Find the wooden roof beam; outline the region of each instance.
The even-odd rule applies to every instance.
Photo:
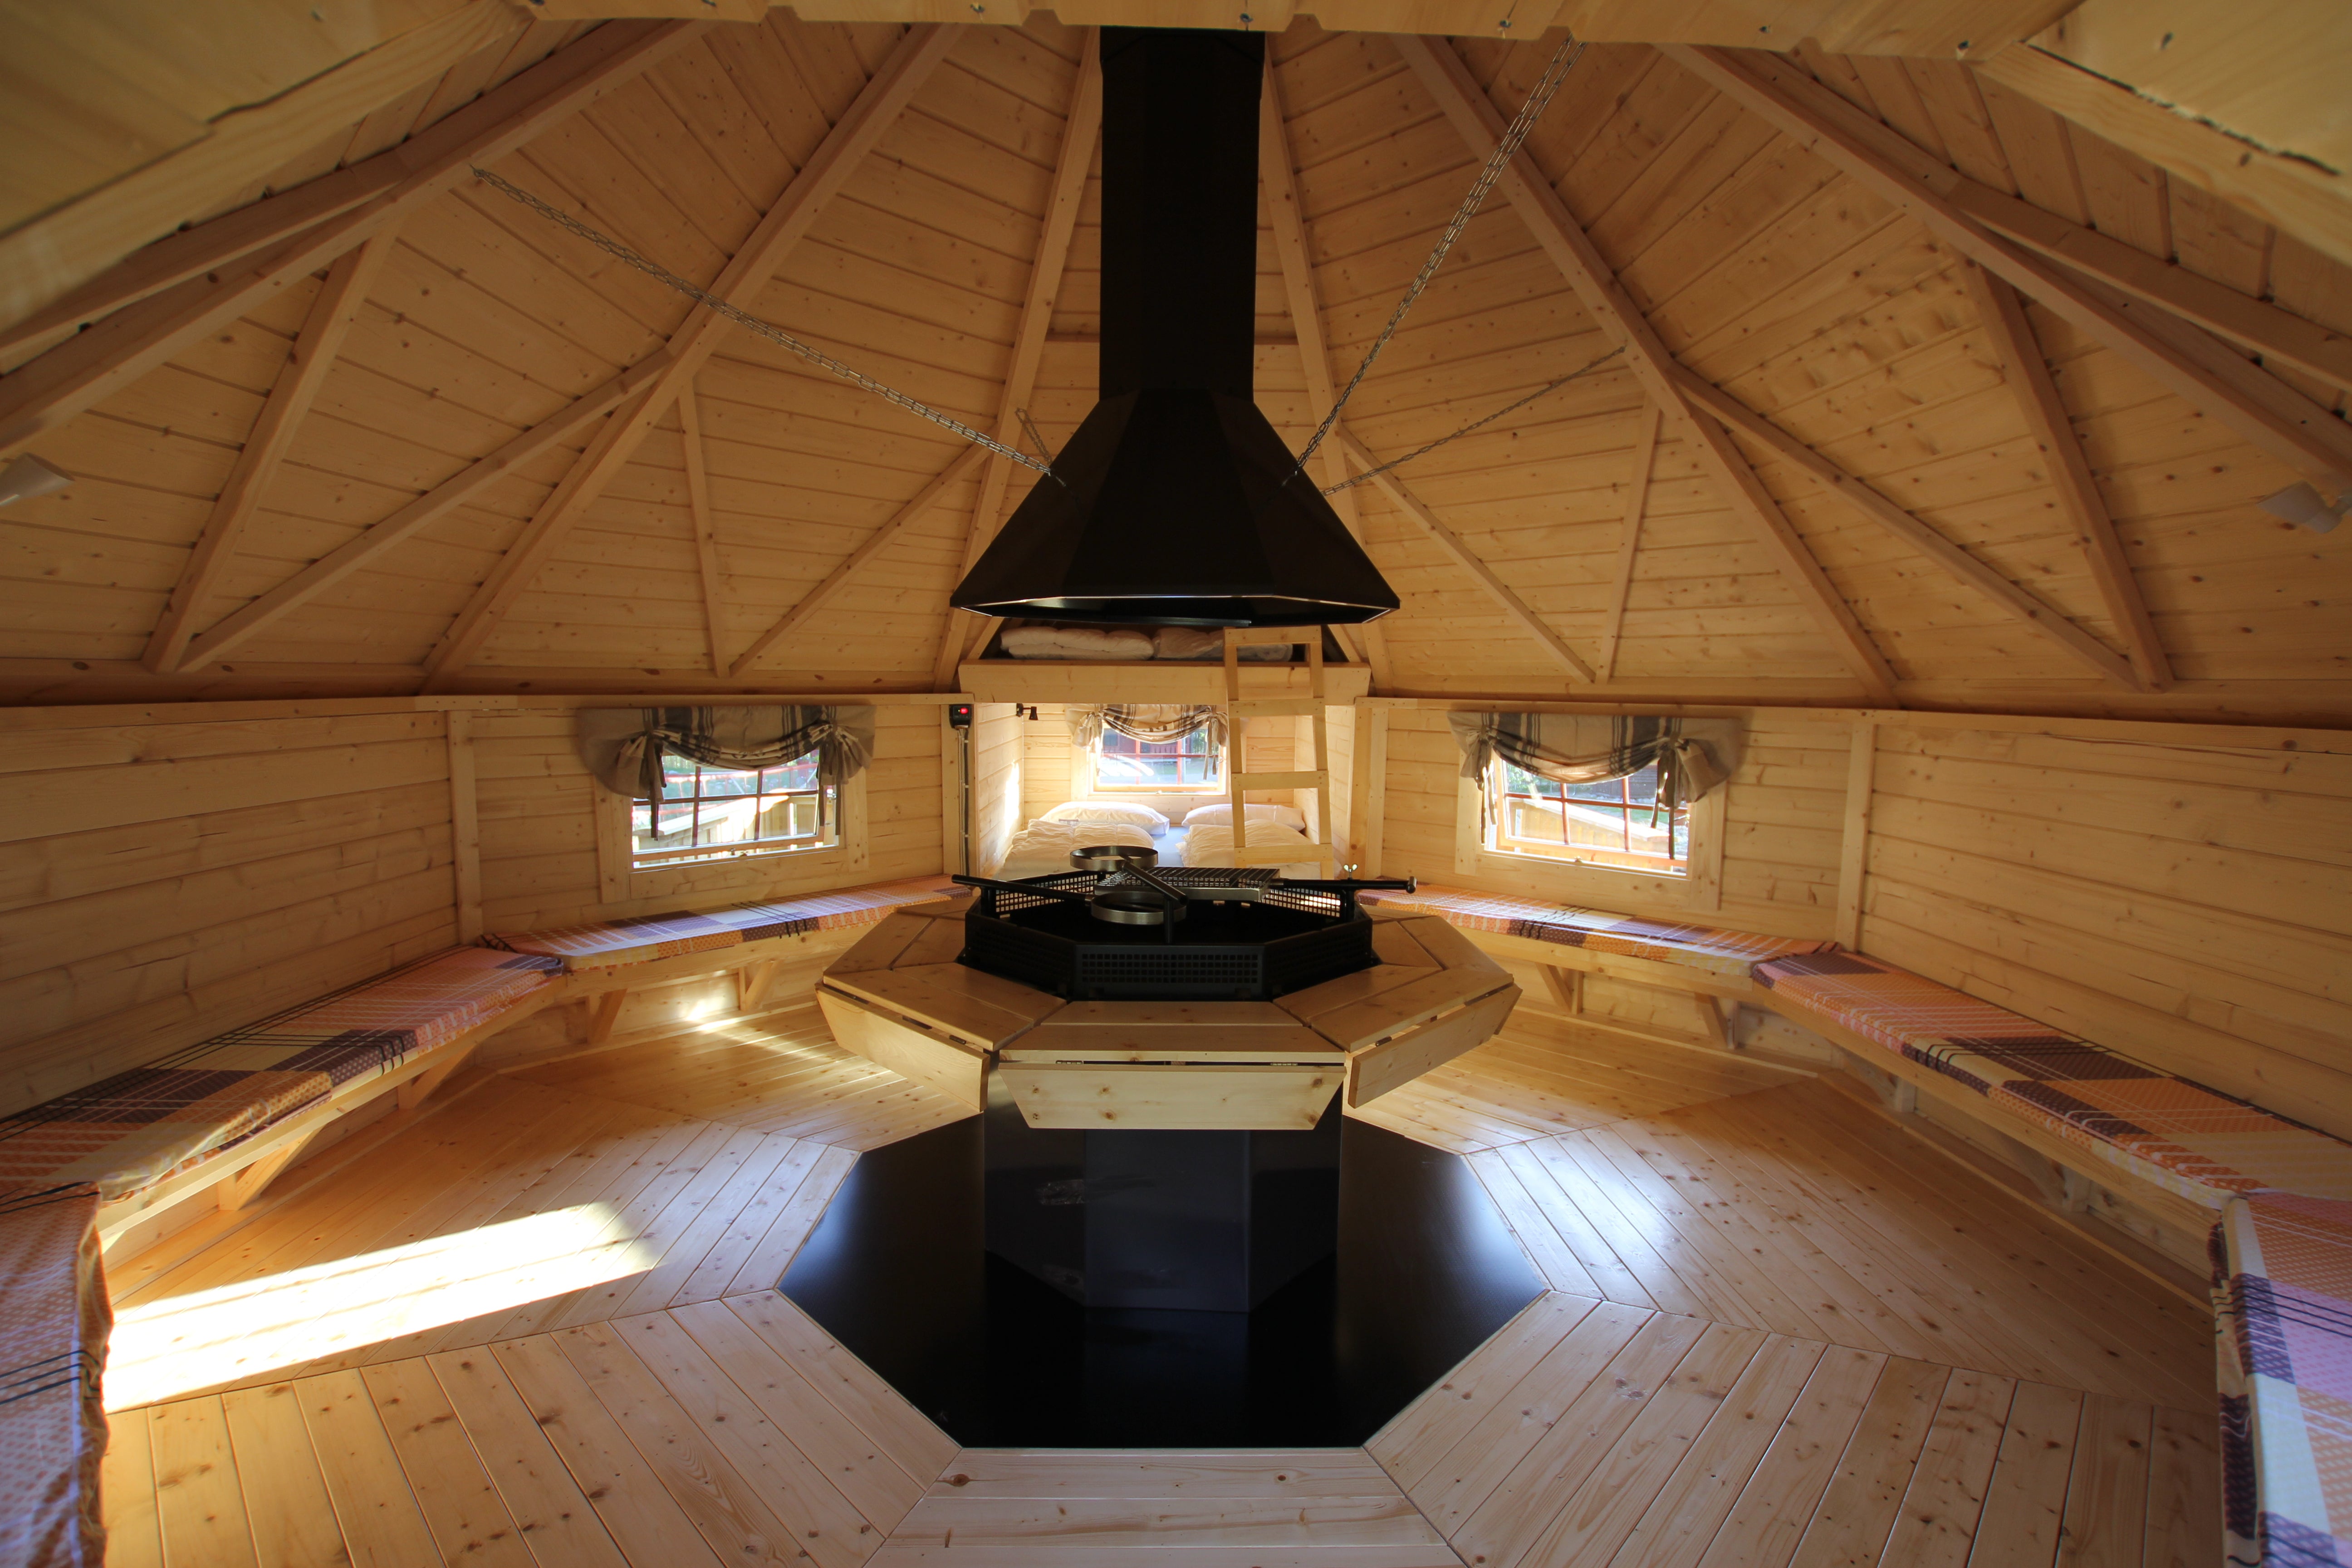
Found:
[[[757,637],[727,671],[730,678],[740,679],[774,646],[802,627],[855,578],[858,572],[902,531],[928,513],[954,486],[969,479],[989,453],[978,445],[967,445],[955,458],[856,548],[786,614]]]
[[[1016,411],[1025,406],[1034,389],[1052,316],[1065,279],[1070,241],[1099,137],[1103,103],[1098,28],[1087,29],[1055,171],[992,432],[999,441],[1016,444],[1021,438]],[[1013,463],[992,452],[977,497],[958,581],[971,570],[998,531]],[[995,619],[950,608],[946,611],[931,677],[934,689],[952,691],[965,653],[984,642]]]
[[[173,358],[199,338],[221,329],[284,288],[324,268],[383,227],[455,187],[476,163],[493,162],[652,66],[702,32],[708,23],[610,23],[388,153],[400,176],[359,205],[305,228],[293,237],[239,256],[215,272],[196,273],[63,341],[0,379],[0,456],[8,455]]]
[[[262,101],[217,116],[195,141],[45,214],[0,238],[0,317],[12,321],[52,314],[43,308],[187,218],[228,201],[285,163],[291,150],[308,148],[487,49],[507,44],[529,25],[518,9],[488,0],[473,0]],[[21,341],[22,328],[10,330],[9,340]],[[48,331],[73,324],[51,321]]]
[[[697,303],[666,345],[667,360],[647,386],[610,417],[426,658],[427,684],[446,679],[469,665],[555,550],[733,326],[731,320]],[[920,23],[909,30],[707,290],[739,308],[756,297],[957,39],[953,28]]]
[[[1653,399],[1688,426],[1706,469],[1731,507],[1756,532],[1874,703],[1895,706],[1895,674],[1861,623],[1720,424],[1693,408],[1675,377],[1675,359],[1530,156],[1523,150],[1504,171],[1498,184],[1540,246],[1554,261],[1601,330],[1625,347],[1629,366]],[[1391,39],[1475,157],[1485,160],[1499,142],[1507,124],[1448,43],[1413,36],[1393,36]]]
[[[246,530],[321,387],[398,237],[396,228],[387,226],[333,263],[221,490],[152,635],[142,662],[157,674],[176,671],[202,610],[215,593]]]
[[[2092,576],[2105,610],[2129,650],[2137,684],[2144,690],[2162,690],[2173,684],[2172,669],[2113,521],[2018,293],[1972,262],[1962,262],[1962,277],[2034,438],[2049,457],[2051,482],[2083,543]]]
[[[1641,426],[1633,449],[1623,527],[1601,642],[1598,678],[1603,683],[1613,679],[1622,643],[1622,623],[1630,595],[1630,590],[1664,416],[1659,404],[1647,399],[1640,416]]]
[[[1299,354],[1303,363],[1310,409],[1318,417],[1332,407],[1338,396],[1320,308],[1275,63],[1270,58],[1265,69],[1260,138],[1261,189],[1266,205]],[[1360,646],[1376,688],[1393,685],[1384,632],[1377,620],[1352,626],[1333,627],[1334,632]],[[1366,541],[1352,487],[1328,497],[1347,530],[1360,546]],[[1336,484],[1349,478],[1346,457],[1328,440],[1316,456],[1325,486]]]
[[[2107,679],[2137,691],[2161,689],[2136,675],[2134,666],[2052,605],[1945,537],[1917,516],[1738,400],[1685,368],[1676,366],[1677,380],[1694,402],[1734,429],[1798,466],[1831,491],[2056,644],[2065,653]]]
[[[193,669],[227,658],[236,647],[323,590],[369,563],[553,447],[572,439],[659,375],[672,361],[664,348],[556,412],[243,606],[190,642],[181,669]]]
[[[2352,492],[2352,426],[2201,331],[2119,297],[1999,237],[1952,201],[1954,171],[1783,59],[1754,52],[1667,45],[1666,55],[1805,148],[1919,220],[1934,237],[2029,296],[2332,496]]]
[[[681,427],[683,463],[688,499],[689,524],[694,540],[703,595],[709,668],[714,675],[724,675],[724,584],[713,524],[698,396],[690,380],[679,392],[676,401]]]
[[[1379,472],[1381,461],[1365,448],[1343,425],[1335,427],[1331,437],[1401,510],[1478,584],[1496,605],[1538,642],[1549,657],[1577,680],[1590,685],[1597,679],[1593,670],[1572,647],[1415,495],[1391,472]]]

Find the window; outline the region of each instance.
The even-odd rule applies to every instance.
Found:
[[[630,802],[631,868],[642,869],[835,847],[840,843],[840,804],[835,788],[819,784],[815,750],[792,762],[748,770],[728,770],[665,753],[663,798],[657,803]]]
[[[1486,784],[1486,847],[1502,853],[1681,875],[1688,873],[1690,830],[1687,807],[1667,808],[1658,800],[1658,773],[1654,764],[1631,775],[1597,784],[1566,784],[1534,775],[1497,757],[1489,769]]]
[[[1106,728],[1095,750],[1095,788],[1107,791],[1213,791],[1223,788],[1223,750],[1213,745],[1205,726],[1172,742],[1143,742]]]

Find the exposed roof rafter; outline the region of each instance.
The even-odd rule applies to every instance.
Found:
[[[1103,108],[1098,29],[1087,28],[1083,42],[1062,140],[992,433],[1002,442],[1019,439],[1017,411],[1025,405],[1034,389],[1052,317],[1066,278],[1068,251],[1087,176],[1098,144]],[[999,529],[1013,464],[999,454],[990,454],[967,534],[958,581],[971,571]],[[995,620],[950,608],[945,613],[931,675],[934,689],[953,690],[958,667],[968,651],[984,640]]]
[[[9,454],[173,358],[199,338],[222,328],[289,285],[326,267],[384,226],[456,187],[476,163],[498,160],[614,88],[632,79],[703,31],[708,24],[615,22],[595,31],[385,155],[401,175],[363,203],[259,251],[238,256],[217,274],[201,272],[131,305],[49,349],[0,379],[0,455]]]
[[[709,667],[714,675],[724,675],[724,584],[712,518],[698,394],[690,380],[678,393],[677,403],[682,438],[682,451],[690,522],[702,592]]]
[[[729,318],[698,304],[666,345],[669,358],[647,388],[611,417],[425,658],[428,684],[447,679],[471,663],[545,563],[734,325]],[[754,299],[958,38],[953,28],[919,23],[907,34],[708,289],[712,296],[740,308]]]
[[[1621,544],[1612,579],[1611,598],[1604,626],[1597,673],[1600,682],[1613,680],[1622,641],[1622,621],[1629,601],[1632,578],[1640,546],[1641,531],[1664,414],[1656,401],[1646,399],[1640,416],[1640,432],[1633,448]]]
[[[1875,704],[1895,706],[1895,674],[1862,624],[1811,553],[1810,549],[1718,422],[1693,407],[1675,378],[1674,357],[1524,148],[1497,182],[1539,245],[1561,271],[1603,332],[1625,345],[1630,367],[1652,397],[1688,426],[1706,468],[1730,506],[1754,530]],[[1506,129],[1506,120],[1479,87],[1449,43],[1401,35],[1392,40],[1475,157],[1490,156]]]
[[[245,532],[335,362],[346,337],[397,239],[397,227],[387,226],[333,264],[219,494],[180,579],[165,605],[142,658],[148,669],[168,674],[179,668],[199,615],[215,593]]]

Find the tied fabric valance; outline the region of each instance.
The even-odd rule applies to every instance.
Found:
[[[1454,711],[1448,718],[1464,757],[1462,776],[1480,782],[1496,756],[1530,773],[1563,784],[1580,784],[1621,779],[1657,763],[1660,776],[1659,798],[1671,808],[1699,799],[1722,784],[1737,766],[1738,726],[1727,721],[1685,721],[1668,718],[1540,713],[1488,713]]]
[[[1206,731],[1211,748],[1221,749],[1226,742],[1226,723],[1223,710],[1211,705],[1073,705],[1067,711],[1074,747],[1087,751],[1095,747],[1106,730],[1147,743],[1171,743],[1182,741],[1197,731]]]
[[[875,720],[872,707],[772,705],[751,707],[582,710],[578,716],[578,745],[583,763],[604,787],[632,799],[652,801],[662,797],[664,755],[677,755],[713,767],[743,770],[788,763],[815,749],[821,783],[836,786],[862,772],[872,755]]]

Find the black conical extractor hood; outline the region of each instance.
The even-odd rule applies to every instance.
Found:
[[[952,595],[954,606],[983,614],[1121,625],[1261,626],[1361,623],[1397,608],[1400,601],[1253,402],[1262,35],[1214,31],[1104,28],[1101,49],[1104,87],[1100,400]]]

